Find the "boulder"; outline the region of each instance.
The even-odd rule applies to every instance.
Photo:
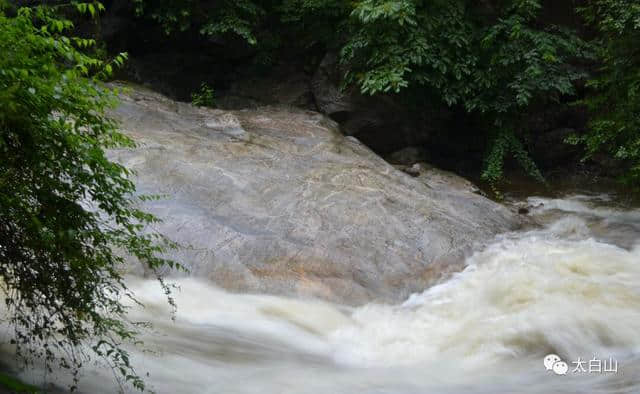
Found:
[[[396,169],[354,138],[342,136],[335,122],[318,113],[289,107],[269,107],[232,111],[197,108],[140,88],[134,88],[126,94],[113,114],[121,123],[122,130],[139,144],[136,148],[113,150],[109,156],[134,170],[139,192],[146,194],[163,194],[162,200],[144,202],[146,209],[165,220],[154,228],[184,246],[171,256],[184,264],[193,276],[204,277],[227,290],[319,298],[352,305],[373,301],[396,302],[435,283],[445,275],[460,269],[470,248],[518,225],[518,215],[479,195],[442,186],[446,179],[430,184]],[[131,263],[131,274],[144,274],[137,264]]]

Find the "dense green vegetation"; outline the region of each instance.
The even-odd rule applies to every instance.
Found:
[[[170,262],[159,256],[172,244],[156,234],[143,232],[146,226],[157,219],[138,209],[133,194],[135,190],[127,169],[108,160],[103,149],[132,146],[133,142],[118,132],[116,123],[105,115],[105,110],[115,102],[114,92],[103,85],[101,81],[126,59],[122,53],[106,62],[90,55],[94,40],[77,38],[67,34],[73,27],[72,22],[57,17],[52,8],[20,8],[10,16],[0,11],[0,160],[0,273],[7,312],[4,320],[14,329],[13,343],[25,361],[38,360],[70,370],[75,380],[78,370],[89,357],[101,358],[135,386],[141,388],[145,385],[132,368],[122,344],[135,339],[136,326],[127,321],[122,300],[134,296],[127,290],[120,271],[126,255],[134,256],[153,270]],[[96,13],[100,5],[77,4],[77,10]]]
[[[196,106],[207,107],[215,107],[214,90],[205,83],[202,83],[199,90],[191,95],[192,104]]]
[[[624,161],[629,170],[627,180],[632,181],[638,177],[638,53],[634,44],[638,37],[638,0],[585,1],[572,8],[582,16],[581,32],[576,31],[577,26],[561,26],[546,22],[541,15],[544,3],[539,0],[472,1],[468,0],[366,0],[351,2],[336,0],[299,0],[219,2],[196,1],[135,0],[135,12],[159,23],[165,33],[195,30],[206,36],[227,37],[234,33],[262,51],[271,51],[270,59],[277,56],[277,48],[295,46],[302,50],[319,47],[339,51],[344,73],[344,85],[356,85],[365,94],[393,93],[410,95],[417,103],[416,96],[436,97],[446,105],[464,108],[469,114],[481,118],[484,125],[480,131],[489,143],[483,177],[492,183],[503,178],[503,161],[510,155],[530,174],[539,179],[541,175],[522,142],[531,131],[522,127],[525,118],[548,105],[561,105],[577,101],[588,106],[592,114],[589,134],[574,137],[571,142],[584,144],[588,155],[604,151]],[[576,92],[576,86],[587,82],[592,89],[586,97]]]
[[[580,9],[588,23],[597,29],[598,34],[594,40],[600,62],[599,67],[588,83],[593,93],[583,100],[591,112],[590,132],[585,135],[574,138],[572,142],[583,142],[586,146],[588,155],[604,152],[626,162],[628,170],[622,180],[636,187],[640,184],[640,45],[640,2],[620,0],[597,0]]]

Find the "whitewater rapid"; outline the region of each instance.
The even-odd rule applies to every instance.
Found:
[[[146,307],[132,309],[131,319],[151,321],[154,328],[143,335],[145,351],[132,348],[132,361],[140,374],[150,373],[146,384],[156,393],[230,393],[245,394],[324,393],[640,393],[640,210],[618,207],[609,196],[576,195],[557,199],[534,197],[527,200],[533,218],[542,225],[523,231],[505,234],[467,259],[467,268],[441,284],[414,295],[399,305],[371,304],[355,308],[321,302],[262,295],[231,294],[194,278],[174,281],[181,288],[174,293],[178,308],[175,321],[171,320],[165,296],[154,281],[130,278],[128,283]],[[117,393],[111,372],[98,366],[84,370],[79,391],[87,393]],[[576,360],[616,360],[617,372],[573,372]],[[544,369],[543,357],[550,353],[556,354],[570,365],[566,376]],[[32,370],[21,375],[33,381],[45,377]]]

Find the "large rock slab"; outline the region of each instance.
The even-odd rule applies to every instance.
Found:
[[[504,207],[463,188],[447,187],[439,188],[395,169],[355,139],[341,134],[336,123],[317,113],[290,108],[264,108],[231,112],[199,108],[173,101],[153,92],[135,88],[122,97],[122,103],[114,112],[124,132],[138,141],[138,149],[111,151],[112,157],[136,171],[136,181],[140,192],[166,195],[163,199],[147,203],[146,208],[165,220],[155,228],[185,246],[173,256],[189,268],[191,275],[208,278],[220,286],[233,291],[269,293],[321,298],[351,304],[358,304],[373,300],[395,302],[434,283],[445,274],[460,269],[469,248],[517,225],[517,218]]]

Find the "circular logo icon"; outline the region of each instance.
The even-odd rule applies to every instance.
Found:
[[[558,375],[566,375],[566,374],[568,370],[568,366],[566,362],[562,361],[558,361],[553,364],[553,372]]]
[[[547,370],[552,370],[553,366],[556,362],[561,361],[561,359],[558,355],[554,354],[547,354],[549,355],[545,356],[543,362],[546,369]]]

